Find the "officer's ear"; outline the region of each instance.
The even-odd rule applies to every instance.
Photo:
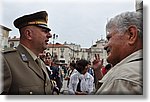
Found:
[[[31,40],[32,38],[32,30],[29,28],[27,26],[24,32],[24,37],[25,35],[26,39]]]
[[[130,42],[127,42],[131,45],[133,45],[136,41],[138,37],[138,30],[136,26],[132,25],[130,26],[129,26],[128,30],[127,34],[128,32],[128,41]]]

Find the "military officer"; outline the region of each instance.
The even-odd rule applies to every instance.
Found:
[[[46,67],[42,61],[38,58],[39,53],[44,51],[47,47],[49,39],[50,38],[52,37],[51,32],[50,34],[51,29],[47,27],[48,15],[46,11],[41,11],[31,14],[22,16],[22,17],[17,18],[14,22],[14,26],[19,29],[20,35],[20,43],[16,49],[11,49],[4,51],[2,55],[3,55],[2,60],[3,58],[3,67],[4,71],[3,78],[4,80],[3,85],[3,89],[1,94],[7,94],[11,95],[24,94],[22,95],[31,94],[41,95],[48,94],[52,94],[52,84],[45,69]]]

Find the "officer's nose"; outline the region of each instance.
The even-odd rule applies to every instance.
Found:
[[[50,32],[47,34],[47,38],[51,38],[52,36],[52,34]]]

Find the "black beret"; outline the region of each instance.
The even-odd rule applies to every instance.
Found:
[[[48,28],[47,23],[48,19],[48,15],[46,11],[39,11],[41,12],[32,13],[34,14],[25,15],[16,19],[14,22],[14,26],[19,29],[21,28],[29,25],[33,25],[48,29],[49,31],[52,29]]]

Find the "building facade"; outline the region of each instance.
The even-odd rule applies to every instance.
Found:
[[[97,55],[101,58],[99,59],[104,59],[104,64],[108,63],[106,61],[107,54],[105,50],[104,49],[105,43],[106,45],[106,40],[102,39],[101,39],[97,41],[96,40],[96,44],[92,45],[90,49],[91,50],[90,53],[90,58],[92,62],[95,58],[95,55]]]
[[[2,50],[10,46],[8,46],[8,42],[9,32],[12,30],[10,28],[0,25],[0,50]]]
[[[14,47],[14,48],[18,46],[19,44],[20,38],[18,36],[18,39],[15,35],[13,38],[9,37],[8,40],[8,46],[10,47]]]
[[[64,60],[64,63],[68,64],[69,63],[73,61],[76,61],[80,59],[84,59],[88,60],[92,62],[94,60],[95,56],[95,54],[99,55],[101,59],[104,59],[104,63],[106,63],[106,59],[105,61],[107,54],[106,56],[106,51],[104,51],[104,46],[106,43],[107,42],[103,39],[99,40],[98,40],[95,45],[93,45],[89,48],[81,48],[81,46],[80,45],[72,44],[74,43],[68,44],[67,43],[61,44],[58,43],[54,44],[49,44],[47,49],[44,51],[49,52],[50,52],[53,58],[59,60]]]

